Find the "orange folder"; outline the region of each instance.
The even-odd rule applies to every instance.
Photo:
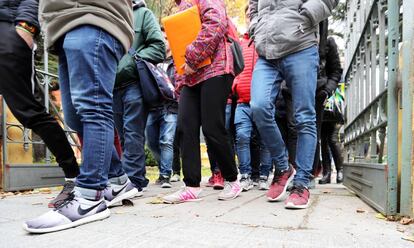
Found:
[[[178,74],[183,76],[184,72],[182,67],[185,63],[185,55],[186,47],[192,43],[197,37],[201,29],[201,23],[199,11],[196,5],[183,11],[173,15],[163,18],[162,21],[169,43],[176,68]],[[208,58],[199,65],[199,68],[211,64],[211,60],[212,59]]]

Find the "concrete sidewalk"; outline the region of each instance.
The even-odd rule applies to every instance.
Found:
[[[305,210],[285,210],[282,203],[267,203],[263,192],[255,189],[245,193],[235,200],[226,202],[217,201],[218,192],[204,187],[204,201],[174,205],[155,204],[158,195],[173,191],[182,185],[176,182],[174,189],[165,190],[152,185],[143,197],[134,200],[134,207],[121,206],[110,209],[113,215],[108,219],[60,232],[40,235],[29,235],[22,228],[23,221],[47,211],[47,203],[52,195],[41,194],[25,196],[12,196],[0,200],[0,248],[23,247],[142,247],[261,247],[370,247],[380,248],[413,247],[414,243],[401,239],[410,232],[402,233],[401,229],[411,228],[394,222],[389,222],[375,218],[376,212],[342,186],[331,184],[311,191],[312,197],[311,206]],[[362,213],[357,213],[357,209],[366,210]]]

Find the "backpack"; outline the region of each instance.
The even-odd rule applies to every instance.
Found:
[[[343,111],[344,107],[344,97],[339,89],[337,88],[332,96],[327,99],[325,105],[324,111],[326,111],[330,113],[330,115],[334,117],[340,124],[344,124],[345,122]]]

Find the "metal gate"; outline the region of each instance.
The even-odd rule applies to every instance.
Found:
[[[2,129],[2,173],[3,183],[2,187],[4,191],[13,191],[60,185],[64,182],[64,177],[62,169],[53,162],[53,157],[45,147],[39,147],[44,150],[41,161],[35,161],[33,156],[32,149],[36,146],[40,146],[45,144],[39,139],[35,140],[34,135],[30,130],[23,127],[20,123],[8,121],[7,105],[3,99],[2,106],[2,115],[1,119]],[[43,99],[46,107],[58,120],[64,127],[66,127],[58,109],[49,96],[49,89],[53,81],[57,82],[57,76],[46,72],[37,70],[36,73],[38,88],[40,92],[39,96]],[[17,147],[23,154],[33,159],[26,163],[17,163],[10,160],[10,155],[17,155],[10,152],[12,146]],[[80,147],[75,136],[73,131],[68,130],[64,128],[67,135],[72,146]],[[11,135],[12,132],[16,135]]]
[[[403,113],[412,111],[411,105],[401,103],[412,99],[412,91],[407,86],[407,82],[400,84],[398,78],[399,70],[403,75],[408,68],[403,67],[399,68],[399,57],[400,47],[408,36],[404,30],[404,37],[400,33],[401,27],[412,31],[412,9],[410,13],[411,17],[405,16],[407,9],[414,7],[413,0],[347,0],[345,63],[345,78],[347,85],[345,141],[346,154],[345,159],[345,185],[354,191],[372,206],[386,215],[393,215],[400,212],[408,215],[412,215],[411,207],[406,205],[411,203],[411,161],[407,163],[398,159],[399,151],[398,126],[399,112],[404,107]],[[404,150],[404,140],[411,140],[407,149],[411,149],[412,132],[407,128],[402,137],[402,142]],[[406,122],[411,123],[411,115],[403,115],[403,128]],[[401,181],[399,181],[398,170],[399,161],[402,168]],[[405,92],[407,96],[401,96],[401,92]],[[412,58],[407,63],[412,65]],[[401,182],[401,189],[397,187]]]

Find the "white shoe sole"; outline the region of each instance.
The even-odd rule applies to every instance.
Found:
[[[277,202],[282,200],[287,197],[287,187],[288,187],[290,183],[293,179],[296,173],[296,171],[297,170],[293,169],[294,170],[292,174],[289,178],[286,183],[282,194],[275,198],[273,198],[267,197],[268,201],[271,202]]]
[[[308,208],[309,204],[310,201],[308,199],[308,203],[305,205],[294,205],[293,203],[289,202],[285,204],[285,208],[288,209],[304,209]]]
[[[181,201],[171,201],[163,199],[163,203],[168,204],[179,204],[187,202],[198,202],[203,200],[202,198],[198,198],[196,199]]]
[[[102,220],[109,217],[110,215],[110,211],[111,210],[108,209],[96,214],[88,216],[73,222],[67,224],[61,225],[55,227],[43,228],[36,229],[32,228],[29,228],[25,222],[23,225],[23,227],[27,232],[32,233],[39,233],[37,234],[54,232],[71,228],[99,220]]]
[[[248,191],[254,188],[254,185],[250,185],[247,187],[243,187],[242,190],[244,192]]]
[[[110,201],[106,201],[107,208],[108,207],[115,205],[115,204],[120,202],[125,199],[129,199],[137,196],[141,196],[143,195],[142,191],[139,192],[137,188],[134,188],[129,191],[122,194]]]

